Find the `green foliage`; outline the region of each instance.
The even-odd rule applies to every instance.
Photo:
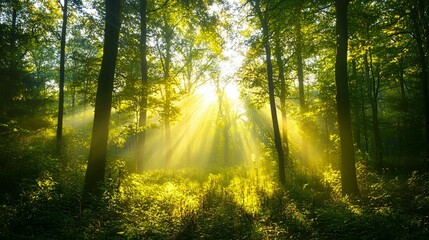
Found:
[[[411,12],[415,9],[414,2],[398,1],[351,1],[349,12],[349,74],[353,128],[357,152],[357,174],[361,197],[343,197],[341,193],[341,175],[338,169],[339,139],[335,103],[335,44],[334,7],[330,1],[259,1],[268,13],[271,43],[281,58],[273,59],[273,73],[276,96],[282,98],[279,59],[283,60],[290,159],[285,187],[278,185],[272,128],[264,108],[268,99],[263,46],[256,17],[248,12],[252,0],[240,6],[238,14],[232,1],[211,1],[165,0],[149,1],[147,35],[148,85],[141,84],[139,0],[125,1],[113,106],[115,110],[110,124],[107,174],[103,197],[90,207],[82,203],[81,196],[89,149],[92,115],[91,109],[86,109],[94,100],[102,50],[101,37],[103,33],[103,1],[79,1],[82,8],[78,12],[74,4],[70,9],[66,63],[66,93],[63,148],[59,156],[53,154],[58,71],[59,32],[61,17],[59,1],[14,1],[0,2],[0,154],[0,239],[429,239],[429,177],[427,173],[407,170],[419,168],[424,147],[421,81],[415,28]],[[218,87],[219,115],[211,131],[216,132],[213,142],[199,145],[199,152],[210,152],[211,157],[193,156],[202,165],[235,167],[210,169],[148,170],[141,174],[130,174],[134,161],[137,135],[147,130],[147,141],[155,148],[165,148],[164,139],[155,137],[166,129],[165,123],[178,128],[187,124],[200,131],[204,139],[212,135],[194,121],[186,122],[196,109],[188,108],[199,102],[184,103],[202,85],[212,81]],[[218,62],[228,55],[229,44],[236,46],[246,57],[239,73],[227,80]],[[222,81],[228,83],[239,82],[245,107],[234,113],[220,96]],[[384,173],[371,170],[375,148],[372,128],[378,120],[381,131]],[[303,114],[298,108],[297,55],[301,44],[307,112]],[[201,141],[197,138],[189,140],[181,132],[170,145],[178,150],[188,151],[189,141]],[[309,163],[300,163],[302,137],[308,139]],[[139,114],[143,107],[147,110],[147,125],[138,127]],[[222,164],[226,150],[241,149],[243,154],[230,154],[229,164]],[[162,162],[161,154],[147,147],[152,162]],[[249,154],[247,148],[256,148],[251,152],[262,152],[260,159]],[[170,157],[177,162],[188,161],[184,155]],[[142,95],[147,93],[148,104],[141,107]],[[247,41],[236,37],[239,31]],[[298,45],[298,27],[302,36]]]
[[[38,177],[42,171],[58,164],[58,161],[49,154],[51,143],[48,139],[53,135],[49,130],[39,130],[35,132],[22,128],[19,123],[13,123],[7,127],[10,127],[12,132],[7,135],[3,135],[0,141],[0,182],[2,183],[0,187],[0,192],[3,196],[0,196],[0,201],[4,201],[7,198],[18,193],[22,190],[25,181],[31,181]]]
[[[76,239],[270,239],[276,238],[283,239],[403,239],[424,238],[429,235],[426,227],[429,212],[428,189],[428,175],[415,172],[405,178],[392,178],[374,173],[360,162],[357,167],[362,197],[354,199],[341,196],[341,190],[338,171],[330,166],[325,170],[322,177],[304,175],[298,172],[289,175],[285,188],[279,187],[275,178],[275,163],[269,153],[265,158],[255,159],[248,164],[227,169],[217,169],[210,172],[194,169],[146,171],[142,174],[127,174],[124,160],[119,159],[111,162],[108,172],[110,172],[103,198],[92,208],[83,208],[80,197],[84,168],[77,172],[69,170],[59,174],[51,167],[52,171],[44,171],[32,181],[23,182],[19,200],[4,199],[0,214],[0,237],[19,239],[31,236],[35,239],[55,239],[59,238]]]
[[[322,233],[323,237],[334,239],[340,238],[355,239],[410,239],[427,238],[429,233],[424,226],[427,222],[428,209],[427,194],[427,189],[428,178],[427,174],[420,174],[414,171],[408,178],[390,177],[386,175],[380,175],[372,171],[365,165],[361,161],[357,163],[357,175],[362,197],[354,199],[341,196],[341,185],[339,179],[340,176],[339,171],[328,167],[323,174],[322,182],[331,189],[331,200],[330,204],[317,210],[317,217],[316,225],[325,228],[326,232]]]

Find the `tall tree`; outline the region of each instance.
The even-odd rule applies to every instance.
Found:
[[[274,51],[278,68],[278,75],[280,83],[280,108],[282,119],[282,139],[284,151],[285,159],[285,164],[288,164],[289,158],[289,147],[287,123],[287,117],[286,94],[286,81],[285,76],[284,61],[282,55],[282,51],[280,41],[279,30],[280,29],[276,28],[275,33],[275,49]]]
[[[349,0],[336,0],[336,26],[337,46],[335,72],[335,77],[337,93],[337,110],[339,129],[341,152],[341,172],[342,194],[345,195],[358,195],[359,193],[356,176],[355,157],[351,125],[350,108],[349,91],[348,87],[347,64],[348,30],[347,15]]]
[[[299,92],[298,90],[299,96],[299,102],[301,116],[305,114],[307,110],[305,99],[304,80],[304,74],[303,51],[303,45],[302,26],[301,22],[302,10],[303,1],[299,0],[297,3],[296,10],[297,16],[295,25],[296,29],[296,39],[295,48],[297,65],[297,72],[298,82]],[[308,159],[308,138],[304,132],[305,131],[301,131],[304,133],[302,137],[301,152],[301,159],[306,163]],[[306,121],[303,121],[301,127],[301,128],[306,129]]]
[[[163,30],[163,35],[165,43],[165,47],[164,70],[164,74],[163,78],[165,91],[164,114],[164,122],[165,138],[165,142],[166,164],[169,164],[171,160],[171,146],[172,148],[171,141],[171,111],[173,110],[172,103],[173,101],[172,96],[173,92],[170,73],[171,71],[172,46],[173,34],[173,28],[166,23]]]
[[[67,11],[68,7],[68,0],[64,0],[64,5],[62,5],[63,16],[61,36],[60,57],[60,69],[59,92],[58,111],[57,126],[56,147],[57,153],[60,153],[61,149],[62,132],[63,124],[64,101],[64,90],[65,68],[65,53],[66,35],[67,21],[68,15]]]
[[[285,184],[285,171],[284,154],[278,121],[276,107],[274,91],[273,70],[271,59],[270,33],[269,30],[269,5],[267,2],[264,10],[261,9],[261,0],[256,0],[251,2],[254,9],[256,13],[262,28],[262,32],[263,44],[265,49],[266,61],[266,66],[268,85],[269,99],[271,114],[272,121],[274,133],[274,138],[275,146],[278,156],[279,179],[282,184]]]
[[[8,86],[4,88],[9,90],[7,90],[6,94],[7,98],[6,99],[6,103],[11,103],[14,96],[7,92],[13,92],[8,89],[8,88],[12,86],[14,90],[16,85],[17,77],[18,77],[17,70],[18,72],[17,60],[18,56],[17,55],[17,47],[18,47],[16,43],[17,37],[17,4],[15,1],[11,1],[12,9],[12,22],[10,30],[10,52],[11,50],[10,58],[9,73],[10,77],[7,85]],[[6,114],[6,112],[4,109],[3,113]]]
[[[425,131],[425,162],[429,157],[429,106],[428,73],[427,52],[429,48],[428,45],[425,52],[425,44],[424,42],[425,34],[424,14],[421,12],[425,10],[419,8],[424,7],[424,2],[420,0],[415,0],[414,4],[411,8],[411,18],[413,25],[415,38],[417,45],[417,49],[419,58],[420,72],[421,85],[422,89],[423,101],[423,114],[425,126],[424,125]],[[429,42],[429,38],[427,41]]]
[[[372,50],[369,46],[369,50],[365,51],[364,58],[365,80],[368,84],[369,88],[369,96],[372,114],[372,129],[374,137],[374,160],[377,171],[381,172],[383,166],[382,143],[381,134],[379,124],[378,110],[379,106],[378,102],[380,87],[380,78],[381,80],[380,74],[375,74],[374,71],[372,52]],[[368,54],[369,56],[369,62],[368,59]]]
[[[142,93],[140,105],[139,118],[139,128],[142,129],[138,136],[137,146],[136,167],[137,172],[141,172],[142,168],[144,152],[146,135],[145,130],[143,129],[146,125],[147,119],[147,107],[148,99],[147,95],[148,85],[148,73],[147,50],[147,0],[140,0],[140,67],[141,71]]]
[[[118,50],[119,33],[121,24],[122,1],[116,0],[105,0],[106,11],[105,20],[104,42],[102,62],[98,82],[95,106],[94,118],[90,150],[87,169],[85,179],[84,194],[88,193],[97,196],[101,194],[101,188],[104,184],[107,150],[108,134],[110,117],[112,100],[113,83]]]

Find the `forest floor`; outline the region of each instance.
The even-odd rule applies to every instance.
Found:
[[[335,189],[338,172],[331,170],[325,180],[314,178],[295,178],[295,182],[279,188],[263,171],[241,167],[228,169],[223,169],[216,173],[205,174],[194,170],[161,170],[129,175],[115,182],[110,182],[103,198],[95,209],[83,209],[80,199],[80,188],[74,182],[60,183],[48,174],[38,178],[34,185],[20,194],[20,199],[2,203],[0,214],[0,235],[2,239],[429,239],[429,217],[428,181],[421,175],[415,174],[405,181],[397,179],[384,180],[369,186],[373,191],[357,199],[340,197]]]
[[[341,197],[340,172],[328,166],[318,174],[312,175],[297,171],[289,171],[286,186],[278,186],[276,179],[275,163],[270,156],[234,167],[211,169],[150,170],[140,174],[126,173],[124,159],[111,160],[104,195],[93,208],[84,207],[81,200],[81,195],[86,158],[85,152],[78,147],[86,148],[80,142],[78,135],[74,134],[72,139],[67,139],[67,146],[74,146],[64,150],[64,159],[52,157],[49,150],[51,136],[33,134],[28,138],[9,138],[0,142],[1,169],[0,174],[0,239],[429,239],[429,175],[415,172],[398,176],[376,174],[358,161],[358,180],[362,196],[354,198]]]

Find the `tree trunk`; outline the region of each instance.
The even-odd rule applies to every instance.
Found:
[[[9,77],[6,79],[1,79],[0,83],[2,83],[0,86],[0,99],[1,113],[3,117],[7,117],[9,111],[13,106],[14,97],[18,91],[17,87],[19,83],[18,68],[18,58],[17,33],[17,5],[16,1],[11,0],[10,3],[12,10],[11,22],[9,40],[10,49],[9,64],[8,68],[9,74],[8,72]]]
[[[378,172],[381,172],[383,167],[383,158],[381,133],[380,133],[378,113],[378,97],[380,81],[380,77],[376,77],[374,73],[374,67],[373,65],[371,49],[369,50],[371,75],[370,82],[371,89],[370,96],[370,100],[372,112],[372,123],[374,139],[374,155],[375,167]],[[365,59],[368,57],[365,53]],[[368,64],[367,60],[364,61]]]
[[[297,41],[296,45],[297,63],[297,72],[298,76],[299,92],[299,97],[300,109],[301,113],[305,112],[306,110],[305,96],[304,85],[303,61],[302,56],[302,38],[301,27],[300,12],[299,13],[296,27]]]
[[[399,61],[399,67],[398,65],[399,70],[399,74],[398,76],[400,88],[401,104],[401,110],[406,110],[407,101],[406,100],[406,88],[404,74],[405,74],[405,70],[403,64],[403,59],[402,57]]]
[[[57,125],[56,148],[57,154],[61,153],[62,132],[63,124],[64,101],[64,97],[65,65],[65,55],[66,33],[67,21],[68,15],[67,11],[68,5],[68,0],[64,0],[63,11],[63,17],[61,37],[60,56],[60,69],[59,92],[59,99]]]
[[[397,124],[398,126],[398,130],[397,134],[398,138],[398,154],[401,159],[402,159],[403,155],[404,145],[404,138],[402,132],[406,129],[407,121],[407,117],[405,113],[407,113],[408,109],[408,103],[406,95],[406,88],[405,81],[404,77],[405,71],[403,64],[403,58],[401,58],[399,62],[399,74],[398,76],[400,88],[401,101],[400,104],[400,110],[403,114],[402,115],[401,119],[399,119]]]
[[[141,131],[138,135],[137,145],[136,168],[137,173],[142,172],[143,168],[144,155],[146,134],[145,135],[146,129],[141,130],[141,129],[145,127],[147,122],[147,111],[148,79],[148,74],[147,51],[147,0],[140,0],[140,45],[141,71],[142,93],[140,105],[139,120],[138,125],[140,129]]]
[[[337,93],[336,99],[337,101],[337,113],[339,128],[341,155],[341,172],[342,194],[345,195],[358,195],[359,193],[356,176],[355,156],[351,126],[349,93],[347,75],[347,56],[348,34],[347,14],[348,4],[348,0],[336,0],[336,24],[337,46],[335,72],[335,77]]]
[[[72,99],[72,104],[71,106],[73,114],[75,111],[76,95],[77,95],[76,90],[76,86],[71,86],[72,96],[71,95]]]
[[[425,138],[425,151],[424,162],[428,161],[429,157],[429,102],[428,81],[428,77],[427,70],[428,72],[427,63],[424,47],[424,43],[422,37],[422,31],[420,27],[417,9],[416,10],[417,5],[411,9],[411,16],[414,28],[415,35],[415,39],[417,44],[417,48],[419,57],[420,73],[421,82],[423,99],[424,103],[423,104],[424,110],[423,108],[424,116],[424,124],[425,132],[424,130]]]
[[[355,119],[353,126],[354,127],[353,134],[355,138],[355,142],[356,142],[358,148],[360,149],[362,145],[361,142],[361,125],[360,114],[361,98],[360,98],[356,96],[356,101],[353,105],[353,111],[351,112],[355,113],[354,119]],[[356,88],[361,84],[358,77],[356,60],[354,58],[352,61],[352,70],[351,79],[354,81]]]
[[[166,153],[165,159],[167,166],[171,161],[171,128],[170,124],[171,104],[172,104],[171,95],[172,91],[171,86],[170,72],[171,50],[172,30],[168,26],[165,33],[166,49],[165,65],[164,74],[165,94],[164,119],[165,141],[165,155]]]
[[[331,146],[330,141],[330,135],[329,126],[328,115],[326,114],[324,118],[324,124],[326,140],[325,140],[327,144],[326,151],[326,160],[329,164],[330,162],[330,150]]]
[[[378,117],[378,104],[376,99],[372,99],[371,101],[372,115],[374,140],[374,158],[376,170],[381,173],[383,166],[382,144],[382,143]]]
[[[307,111],[306,106],[305,100],[304,79],[303,67],[302,50],[302,42],[301,21],[301,2],[297,10],[296,35],[296,44],[297,70],[299,90],[299,96],[300,112],[303,117],[306,111]],[[301,130],[303,133],[302,137],[301,152],[301,161],[304,163],[308,163],[308,136],[307,138],[305,132],[307,122],[305,118],[301,123]]]
[[[99,77],[95,104],[93,128],[87,169],[85,179],[84,193],[92,194],[99,197],[101,195],[104,184],[107,150],[109,124],[111,109],[113,85],[118,49],[119,32],[121,24],[120,18],[121,14],[121,1],[117,0],[106,0],[106,18],[104,37],[103,55]]]
[[[286,84],[284,70],[283,61],[281,51],[280,40],[278,35],[278,31],[276,31],[276,39],[275,54],[278,67],[279,71],[280,89],[280,104],[282,120],[282,132],[283,148],[285,159],[284,158],[285,164],[285,165],[288,164],[289,160],[289,150],[288,137],[287,120],[286,93]]]
[[[429,54],[429,25],[428,20],[429,8],[425,5],[428,3],[427,0],[417,0],[419,21],[422,29],[422,34],[425,36],[423,37],[426,43],[426,54]]]
[[[223,120],[225,120],[223,132],[224,138],[224,162],[225,166],[229,166],[227,165],[231,163],[230,162],[229,155],[230,155],[229,150],[230,141],[229,134],[229,124],[227,120],[225,119]]]
[[[254,6],[259,18],[260,22],[262,26],[263,36],[263,42],[266,54],[266,62],[268,82],[269,98],[272,122],[273,126],[274,134],[274,141],[278,156],[279,180],[282,185],[286,184],[285,183],[285,168],[284,155],[281,137],[279,127],[276,109],[274,90],[273,74],[271,58],[271,51],[270,47],[269,38],[268,19],[267,12],[262,13],[260,6],[260,1],[256,0]]]
[[[365,148],[365,152],[368,153],[369,149],[368,135],[367,128],[366,109],[365,97],[364,90],[364,86],[367,81],[366,79],[369,77],[369,73],[367,74],[366,68],[365,70],[364,80],[360,85],[360,95],[361,101],[360,110],[362,115],[363,127],[363,131]]]

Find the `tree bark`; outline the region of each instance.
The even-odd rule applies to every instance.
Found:
[[[66,36],[66,32],[68,13],[67,14],[68,4],[68,0],[64,0],[63,11],[63,17],[61,37],[60,56],[60,69],[59,92],[59,99],[58,112],[57,125],[56,148],[57,154],[61,153],[62,132],[63,124],[64,101],[64,93],[65,71],[65,52]]]
[[[297,70],[299,90],[299,96],[300,112],[303,117],[306,111],[307,111],[306,106],[305,100],[304,79],[303,65],[302,50],[302,43],[301,20],[301,2],[297,10],[298,17],[297,15],[296,30],[296,44]],[[304,131],[307,129],[307,122],[305,118],[301,123],[301,130],[303,134],[301,137],[302,141],[301,148],[301,161],[304,163],[308,163],[308,140],[309,140]]]
[[[378,97],[380,82],[380,76],[375,77],[371,49],[369,51],[371,75],[370,84],[371,87],[370,100],[372,112],[372,126],[374,138],[374,155],[375,167],[378,172],[381,172],[383,167],[383,154],[381,134],[379,126],[378,109]],[[365,63],[368,63],[367,59]]]
[[[362,116],[363,127],[363,131],[365,147],[365,152],[368,153],[369,151],[368,133],[367,129],[368,129],[367,125],[366,110],[366,104],[364,90],[364,86],[367,81],[365,80],[367,79],[366,70],[365,71],[364,81],[360,84],[360,96],[361,100],[360,109]]]
[[[274,141],[278,156],[279,180],[282,185],[286,184],[285,183],[285,165],[284,158],[285,160],[283,149],[281,137],[279,127],[276,108],[274,91],[273,72],[271,58],[271,50],[269,40],[268,16],[267,10],[264,12],[261,11],[260,5],[260,1],[256,0],[254,6],[259,18],[260,22],[262,26],[263,38],[263,44],[265,49],[266,57],[266,63],[268,83],[269,97],[270,108],[273,127],[274,133]]]
[[[301,8],[299,8],[298,17],[296,26],[297,42],[296,41],[297,67],[298,80],[299,90],[299,96],[300,110],[303,114],[306,110],[305,96],[304,85],[303,61],[302,56],[302,41],[301,22],[300,18],[301,12]]]
[[[336,99],[337,101],[337,113],[339,128],[341,155],[341,172],[342,194],[345,195],[358,195],[359,193],[356,176],[355,156],[351,126],[350,105],[347,75],[347,55],[348,35],[347,12],[349,0],[336,0],[336,26],[337,46],[335,70],[335,77],[337,93]]]
[[[279,35],[278,31],[276,31],[275,48],[275,54],[278,67],[279,71],[280,89],[280,104],[282,120],[282,138],[285,165],[288,164],[289,160],[289,149],[288,138],[287,117],[286,94],[286,85],[283,61],[282,57],[281,50]]]
[[[171,161],[171,129],[170,122],[171,106],[172,102],[171,97],[172,91],[170,75],[171,50],[172,43],[171,42],[173,34],[173,30],[167,26],[165,31],[166,50],[165,62],[164,77],[165,92],[164,119],[165,141],[165,159],[167,166]]]
[[[360,108],[362,99],[356,96],[355,98],[356,100],[352,107],[352,113],[355,113],[355,121],[353,125],[354,129],[353,132],[358,149],[359,147],[360,149],[362,145],[361,142],[361,127],[360,112]],[[360,84],[361,84],[358,77],[356,60],[354,58],[351,63],[352,63],[352,70],[351,79],[355,82],[356,90]],[[357,90],[356,91],[355,90],[357,96]]]
[[[425,53],[424,45],[423,36],[419,21],[419,17],[417,7],[419,6],[414,6],[411,10],[411,19],[413,23],[414,30],[418,53],[419,57],[420,73],[421,84],[422,88],[423,101],[424,124],[425,144],[425,154],[424,158],[425,164],[429,159],[429,102],[428,79],[428,72],[427,61]]]
[[[88,165],[85,177],[84,193],[93,195],[98,197],[101,195],[104,182],[107,152],[108,134],[111,109],[113,85],[118,49],[119,32],[121,25],[120,16],[122,11],[121,1],[117,0],[105,0],[106,10],[103,54],[100,73],[99,75],[95,106],[94,119]]]
[[[17,34],[17,16],[18,18],[17,9],[17,5],[16,1],[11,0],[10,2],[12,9],[12,20],[10,28],[9,42],[10,46],[10,54],[8,70],[9,72],[9,78],[1,81],[6,81],[2,85],[0,89],[1,99],[0,104],[2,107],[2,116],[6,117],[10,108],[13,107],[13,99],[17,92],[17,87],[19,83],[18,68],[18,57]]]
[[[147,122],[147,107],[148,83],[148,73],[147,50],[147,0],[140,0],[140,45],[141,71],[142,93],[140,105],[139,120],[138,125],[140,129],[145,127]],[[138,135],[137,146],[136,166],[136,170],[139,174],[143,169],[144,153],[145,147],[146,131],[144,128]]]

